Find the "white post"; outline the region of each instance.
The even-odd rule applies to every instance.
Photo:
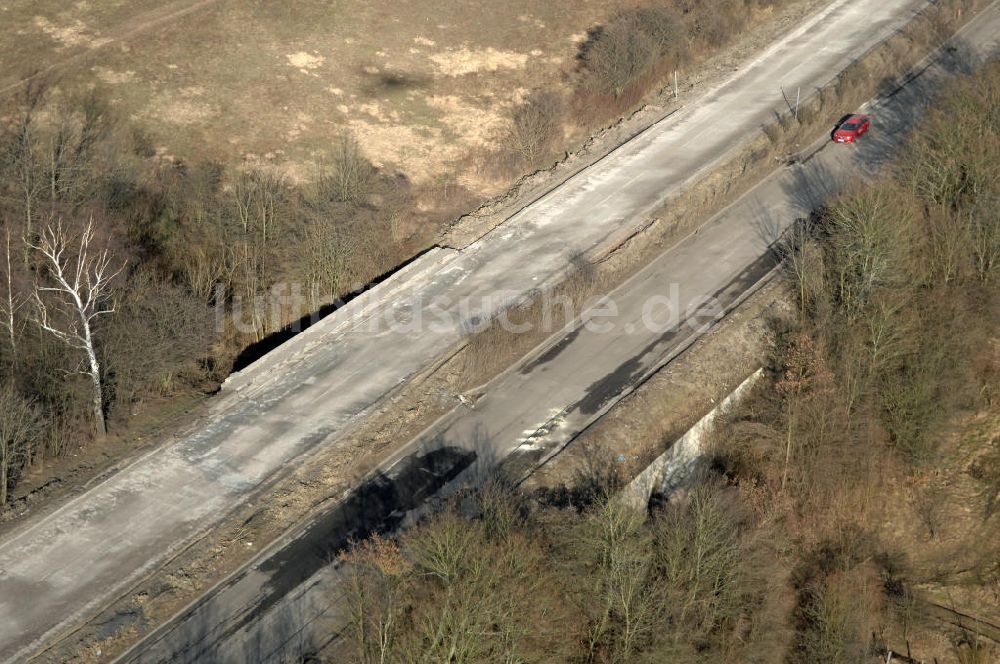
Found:
[[[797,86],[797,91],[795,109],[794,114],[795,112],[795,120],[798,121],[798,112],[800,97],[800,92],[801,88]]]
[[[678,73],[675,68],[673,79],[674,83],[673,88],[674,96],[675,100],[678,96]]]

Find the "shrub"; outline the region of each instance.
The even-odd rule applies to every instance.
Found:
[[[623,15],[611,21],[608,25],[593,32],[591,40],[585,45],[582,57],[587,72],[586,85],[595,90],[612,95],[616,98],[620,97],[628,86],[651,69],[655,63],[658,55],[656,42],[642,27],[641,23],[635,16]]]
[[[508,138],[511,145],[527,166],[532,167],[540,161],[562,137],[563,129],[563,105],[561,97],[553,91],[536,90],[513,110]]]
[[[326,186],[331,199],[340,202],[362,205],[366,202],[375,173],[373,167],[364,157],[356,140],[349,133],[342,133],[334,145],[333,166],[329,172],[321,176],[321,183]]]

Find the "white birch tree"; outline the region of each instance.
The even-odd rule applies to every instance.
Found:
[[[94,323],[98,317],[115,312],[108,299],[112,283],[125,267],[124,263],[116,269],[112,268],[113,256],[107,248],[92,254],[94,234],[92,219],[79,237],[78,246],[74,246],[74,239],[64,229],[60,221],[43,229],[36,243],[29,242],[29,247],[42,256],[45,267],[45,283],[36,283],[34,294],[38,325],[71,348],[81,351],[85,356],[85,366],[78,372],[90,377],[93,389],[92,396],[93,415],[98,434],[104,436],[107,431],[103,405],[103,389],[100,366],[95,348]]]

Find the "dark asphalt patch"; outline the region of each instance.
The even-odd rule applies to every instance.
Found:
[[[243,628],[257,621],[296,588],[334,560],[338,554],[353,541],[361,541],[375,534],[389,534],[396,530],[409,511],[419,506],[473,463],[477,457],[476,452],[453,447],[443,447],[423,454],[408,456],[387,474],[380,472],[366,481],[335,507],[316,518],[294,539],[269,556],[258,565],[244,570],[171,622],[169,630],[123,661],[153,661],[196,662],[213,661],[213,653]],[[228,611],[223,597],[231,590],[238,599],[241,583],[251,574],[266,574],[269,578],[251,606],[235,615]],[[220,616],[219,623],[206,628],[205,617]],[[161,649],[167,642],[184,641],[180,647]],[[211,604],[221,604],[214,611]],[[191,632],[179,640],[186,630]]]
[[[618,397],[624,389],[633,385],[643,372],[656,362],[647,360],[652,353],[658,359],[668,347],[692,334],[701,325],[708,322],[697,321],[693,327],[690,320],[664,332],[661,336],[650,343],[637,354],[620,365],[612,372],[589,386],[584,397],[569,407],[566,412],[578,411],[586,415],[591,415],[600,411],[605,405]],[[761,279],[777,265],[777,258],[774,252],[768,251],[713,294],[714,301],[728,310],[740,296]]]

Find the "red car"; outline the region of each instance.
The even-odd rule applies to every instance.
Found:
[[[848,116],[841,121],[833,132],[832,137],[832,141],[840,143],[853,143],[870,129],[871,121],[871,116],[858,114],[854,114]]]

